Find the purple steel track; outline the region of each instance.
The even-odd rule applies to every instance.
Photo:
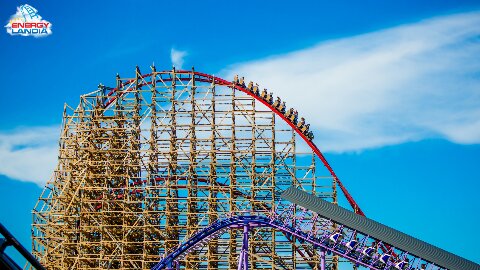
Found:
[[[338,255],[359,266],[363,266],[375,270],[395,269],[402,270],[425,269],[442,269],[438,267],[412,255],[392,247],[386,252],[380,252],[381,241],[364,234],[361,240],[357,238],[362,232],[352,231],[340,224],[335,230],[325,230],[314,229],[314,224],[319,217],[314,213],[312,219],[305,224],[300,221],[308,210],[304,209],[299,218],[294,213],[294,205],[280,214],[273,213],[269,216],[247,215],[241,215],[224,218],[215,222],[198,232],[172,252],[164,255],[159,263],[154,266],[151,270],[172,269],[180,269],[179,261],[185,258],[189,253],[199,249],[205,245],[212,239],[219,237],[228,230],[234,228],[243,229],[243,243],[238,263],[238,270],[247,270],[249,266],[248,261],[248,234],[251,229],[263,227],[270,227],[282,232],[288,237],[294,237],[301,243],[309,243],[320,252],[320,269],[325,270],[325,253]],[[348,241],[342,241],[342,236],[350,235]],[[378,243],[375,249],[366,243]],[[400,255],[394,257],[394,250]],[[331,220],[324,220],[332,225]],[[296,224],[295,227],[289,224]],[[419,268],[425,266],[429,268]],[[292,222],[295,218],[296,222]]]

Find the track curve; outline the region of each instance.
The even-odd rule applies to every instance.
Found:
[[[137,66],[137,71],[140,78],[144,78],[161,73],[169,74],[167,73],[180,74],[191,74],[195,76],[195,80],[212,83],[228,87],[242,92],[250,96],[267,107],[289,125],[307,144],[318,157],[320,159],[342,191],[353,210],[358,214],[365,216],[365,214],[340,180],[329,163],[328,162],[323,154],[313,141],[306,137],[297,126],[284,116],[285,115],[260,97],[256,95],[243,86],[209,74],[193,71],[195,70],[180,70],[162,71],[158,72],[153,68],[153,73],[145,74],[141,74]],[[108,95],[113,97],[105,102],[105,107],[107,107],[113,103],[116,98],[113,94],[117,92],[119,88],[111,88]],[[127,84],[131,84],[136,82],[138,87],[149,85],[153,82],[138,83],[138,78],[134,78],[126,81]]]
[[[394,265],[393,263],[378,265],[378,259],[365,261],[362,255],[357,256],[353,255],[351,251],[346,251],[339,248],[338,244],[333,245],[329,244],[329,238],[337,232],[335,231],[325,234],[320,237],[316,237],[304,232],[297,228],[291,226],[275,218],[255,215],[248,215],[246,216],[234,216],[219,220],[200,231],[183,243],[175,250],[162,258],[160,262],[150,269],[152,270],[175,269],[174,267],[178,266],[178,261],[183,259],[189,253],[206,244],[208,241],[221,235],[228,229],[233,228],[240,228],[246,225],[250,228],[263,228],[268,227],[282,232],[286,235],[295,236],[297,240],[303,243],[307,242],[322,250],[333,253],[342,257],[357,265],[363,266],[373,270],[381,270]],[[342,230],[343,225],[340,230]]]

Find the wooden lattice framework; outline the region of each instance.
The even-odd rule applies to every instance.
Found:
[[[316,155],[290,125],[251,95],[237,90],[231,85],[220,84],[213,76],[205,76],[193,71],[165,71],[142,75],[137,67],[135,78],[121,78],[117,76],[115,89],[100,85],[97,91],[81,96],[79,105],[73,108],[66,105],[63,117],[58,164],[38,201],[33,213],[33,253],[47,269],[148,269],[159,261],[160,255],[173,249],[183,240],[216,219],[231,212],[246,211],[262,212],[269,211],[278,203],[282,191],[293,185],[334,202],[337,196],[335,180],[323,166]],[[253,269],[317,269],[319,260],[318,254],[314,249],[271,229],[260,229],[251,235],[250,262]],[[232,230],[223,237],[209,242],[205,249],[188,255],[182,266],[186,269],[235,269],[241,247],[241,231]],[[331,267],[335,268],[336,258],[330,258]]]

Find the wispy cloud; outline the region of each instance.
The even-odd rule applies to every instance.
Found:
[[[185,51],[178,50],[174,48],[171,48],[171,52],[170,56],[173,67],[174,66],[179,69],[182,69],[182,67],[184,63],[184,59],[187,54],[187,52]]]
[[[480,27],[480,11],[437,18],[368,34],[321,43],[314,47],[250,62],[235,64],[222,72],[222,76],[229,80],[236,72],[272,90],[300,112],[311,123],[316,135],[315,141],[323,151],[353,151],[434,137],[439,137],[463,144],[480,143]],[[48,179],[57,163],[59,127],[22,128],[8,132],[0,132],[0,173],[14,179],[34,182],[42,186]],[[171,49],[172,64],[181,69],[186,52]]]
[[[238,73],[271,89],[307,118],[314,128],[317,144],[327,151],[352,151],[429,138],[444,138],[461,144],[480,143],[480,26],[480,11],[436,18],[367,34],[325,42],[310,48],[249,62],[236,64],[223,71],[223,75],[229,78]]]
[[[0,174],[4,175],[10,178],[24,181],[28,181],[36,183],[41,186],[49,179],[57,162],[58,148],[57,142],[60,132],[58,127],[34,127],[32,128],[21,128],[13,131],[0,133]]]

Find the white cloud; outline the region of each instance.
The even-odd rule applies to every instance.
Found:
[[[316,135],[315,142],[323,151],[353,151],[427,138],[442,137],[457,143],[480,143],[480,27],[480,11],[443,17],[358,36],[325,42],[310,48],[251,62],[235,64],[222,72],[224,79],[232,79],[235,72],[272,90],[300,112],[311,123]],[[31,127],[0,133],[0,173],[14,179],[29,181],[42,185],[49,179],[57,163],[59,127]],[[172,48],[171,55],[173,64],[181,68],[186,53]]]
[[[174,48],[171,48],[171,54],[170,54],[172,65],[176,67],[178,69],[182,69],[182,67],[184,63],[184,59],[187,54],[187,52],[185,51],[181,51]]]
[[[325,151],[352,151],[429,138],[445,138],[457,143],[480,143],[480,27],[480,11],[441,17],[371,33],[321,43],[313,47],[264,59],[232,65],[221,73],[228,79],[238,74],[269,88],[298,110],[314,127],[317,145]]]
[[[60,127],[32,127],[30,128],[21,128],[13,131],[0,133],[0,174],[4,175],[10,178],[24,181],[28,181],[36,183],[42,187],[50,177],[57,163],[58,147],[58,140],[60,132]]]

